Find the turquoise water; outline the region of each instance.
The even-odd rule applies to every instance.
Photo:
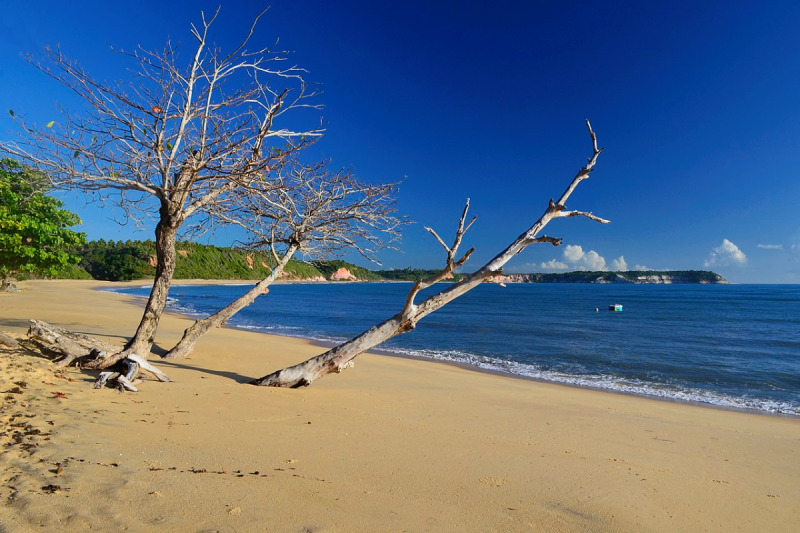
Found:
[[[381,348],[392,352],[465,363],[483,368],[547,380],[654,396],[800,416],[800,286],[738,285],[667,285],[511,284],[507,288],[484,284],[421,321],[416,330],[386,342]],[[272,333],[332,342],[344,341],[399,311],[410,285],[402,283],[345,283],[337,284],[279,284],[230,321],[230,325]],[[247,290],[251,285],[175,286],[171,289],[170,309],[194,315],[208,315]],[[118,291],[146,297],[149,286]],[[625,305],[622,313],[607,312],[609,303]]]

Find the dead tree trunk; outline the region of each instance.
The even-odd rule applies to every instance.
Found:
[[[401,312],[349,341],[305,362],[284,369],[250,382],[255,385],[293,388],[307,386],[326,374],[338,372],[354,364],[353,359],[365,351],[372,348],[393,337],[414,329],[419,320],[484,282],[491,282],[498,276],[502,275],[502,266],[532,243],[547,242],[557,246],[561,244],[561,239],[547,236],[538,237],[539,232],[554,218],[582,216],[604,224],[609,222],[590,213],[567,210],[566,203],[578,184],[589,176],[601,151],[598,147],[595,135],[587,119],[586,123],[592,140],[593,152],[586,166],[581,168],[557,202],[551,199],[543,215],[526,231],[504,250],[476,272],[439,293],[428,298],[418,305],[414,303],[415,296],[422,290],[445,278],[458,267],[464,264],[475,249],[470,249],[460,260],[455,259],[464,234],[475,220],[464,226],[469,204],[469,199],[462,215],[453,245],[448,247],[432,228],[426,228],[447,251],[447,264],[442,272],[428,279],[415,283]]]
[[[119,352],[119,347],[90,336],[71,332],[63,328],[38,320],[32,320],[28,333],[28,342],[33,344],[32,348],[37,349],[46,355],[55,356],[54,364],[60,368],[69,366],[75,363],[80,363],[87,359],[101,359],[107,355]]]
[[[163,357],[168,358],[176,358],[185,357],[191,354],[197,341],[211,329],[222,326],[232,317],[242,309],[253,303],[257,297],[268,292],[268,286],[280,276],[294,253],[297,249],[297,245],[291,245],[269,275],[255,285],[252,289],[220,311],[204,319],[198,320],[190,327],[186,329],[181,340]]]
[[[44,354],[56,357],[54,361],[56,367],[62,368],[74,364],[84,367],[86,362],[103,361],[108,359],[107,355],[120,352],[118,347],[99,339],[86,335],[71,332],[60,327],[37,320],[31,320],[31,325],[28,332],[28,339],[18,342],[25,347],[37,350]],[[171,381],[166,375],[148,362],[144,357],[134,354],[130,354],[115,364],[120,370],[101,373],[94,387],[99,388],[103,386],[109,381],[117,381],[117,388],[136,392],[133,382],[139,371],[143,370],[151,374],[159,381],[167,382]],[[5,336],[0,333],[0,341],[4,341]]]
[[[157,260],[155,279],[142,318],[134,336],[121,351],[110,353],[105,357],[87,361],[83,364],[86,368],[103,369],[108,368],[116,363],[132,354],[138,354],[146,359],[154,342],[159,322],[165,308],[169,291],[176,266],[176,237],[179,224],[178,217],[170,213],[169,205],[165,204],[161,209],[161,217],[155,229],[156,239],[155,243]]]
[[[142,318],[134,336],[128,343],[125,348],[129,353],[136,353],[146,357],[152,346],[159,321],[167,302],[167,297],[176,266],[176,241],[177,225],[173,220],[173,216],[163,216],[156,228],[156,252],[157,262],[156,273],[152,289]]]

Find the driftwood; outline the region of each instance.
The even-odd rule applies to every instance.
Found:
[[[136,379],[141,370],[153,375],[158,381],[167,382],[172,382],[165,374],[155,367],[142,357],[135,354],[131,354],[114,365],[114,370],[101,372],[93,387],[97,389],[105,387],[110,382],[116,382],[115,387],[121,392],[127,391],[138,392],[138,389],[134,385],[140,381]]]
[[[502,275],[502,266],[532,243],[548,242],[556,246],[561,245],[562,239],[537,235],[552,219],[580,216],[605,224],[610,222],[587,212],[567,210],[566,203],[578,184],[589,177],[602,150],[598,148],[596,136],[587,119],[586,123],[592,141],[593,153],[585,167],[581,168],[557,202],[551,199],[543,215],[526,231],[504,250],[477,271],[439,293],[428,298],[419,304],[415,304],[415,298],[420,291],[450,276],[454,270],[465,263],[475,249],[470,249],[460,259],[456,259],[464,235],[475,220],[465,223],[470,203],[468,199],[461,216],[453,244],[449,247],[432,228],[426,228],[447,252],[446,267],[438,274],[414,284],[401,311],[392,317],[348,341],[318,356],[297,365],[283,369],[255,380],[251,384],[263,386],[290,387],[294,388],[308,386],[316,380],[330,373],[339,372],[353,365],[353,359],[362,353],[396,336],[412,330],[421,319],[484,282],[496,282],[496,278]]]
[[[37,349],[43,353],[55,356],[54,365],[59,368],[75,365],[83,367],[101,362],[111,354],[118,353],[119,347],[88,335],[72,332],[60,327],[38,320],[31,320],[27,343],[28,347]],[[109,382],[116,382],[115,386],[121,390],[138,392],[133,383],[141,370],[153,375],[158,381],[167,382],[171,381],[164,373],[151,364],[143,357],[136,354],[128,354],[126,357],[114,363],[114,371],[101,372],[94,388],[101,388]]]
[[[19,342],[13,337],[11,335],[1,332],[0,333],[0,343],[8,347],[15,348],[20,346]]]
[[[57,359],[54,362],[57,367],[61,368],[87,361],[94,361],[101,360],[108,354],[113,354],[119,352],[119,347],[96,338],[87,335],[71,332],[63,328],[38,320],[32,320],[28,333],[28,338],[42,353],[56,355]]]

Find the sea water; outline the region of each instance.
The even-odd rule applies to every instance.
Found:
[[[800,285],[683,285],[511,284],[504,288],[494,285],[482,285],[419,322],[415,330],[390,340],[379,348],[391,352],[468,364],[479,368],[574,385],[800,416]],[[354,283],[302,284],[274,284],[268,293],[234,317],[228,325],[276,334],[301,337],[331,343],[342,342],[399,312],[411,285],[404,283]],[[168,308],[195,316],[207,316],[249,289],[250,285],[172,286]],[[115,291],[147,297],[150,286]],[[624,312],[608,312],[609,304],[623,304]],[[422,297],[447,287],[441,284],[423,293]]]

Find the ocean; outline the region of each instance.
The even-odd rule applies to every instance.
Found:
[[[657,397],[800,416],[800,285],[681,285],[511,284],[504,288],[489,284],[480,286],[419,322],[417,328],[378,347],[383,351],[468,364],[485,369],[550,381]],[[269,293],[231,319],[230,326],[333,343],[344,341],[398,312],[411,285],[403,283],[348,283],[308,284],[273,284]],[[207,316],[248,290],[252,285],[176,285],[170,291],[169,309],[195,316]],[[146,298],[150,286],[113,290]],[[607,311],[609,304],[623,304],[623,312]],[[426,295],[443,289],[442,285],[427,290]]]

